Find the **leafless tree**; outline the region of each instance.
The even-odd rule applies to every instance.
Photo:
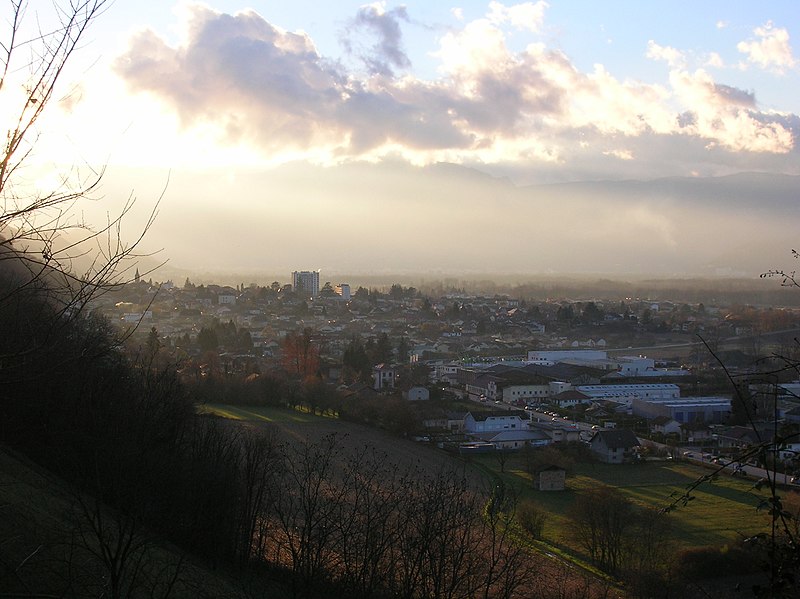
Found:
[[[512,599],[522,589],[528,589],[534,578],[535,571],[530,554],[515,538],[515,524],[518,501],[514,493],[503,485],[496,487],[484,509],[482,535],[478,546],[483,558],[480,595],[485,599]]]
[[[618,491],[609,487],[597,487],[578,497],[571,511],[571,521],[574,535],[597,565],[612,574],[617,574],[623,564],[625,537],[632,523],[633,508],[629,501]]]
[[[71,542],[68,547],[67,556],[71,560],[69,585],[74,592],[120,599],[147,592],[151,597],[170,597],[180,581],[183,558],[172,561],[166,552],[159,552],[157,543],[153,541],[139,519],[134,515],[110,508],[97,499],[75,491],[74,496],[75,500],[74,523]],[[79,572],[87,569],[86,555],[99,567],[94,576]]]
[[[270,507],[276,499],[277,482],[276,477],[279,470],[279,454],[277,444],[271,436],[256,432],[245,433],[241,443],[240,472],[239,522],[237,535],[238,543],[236,553],[240,562],[246,562],[252,559],[263,559],[266,543],[271,533],[269,514]]]
[[[294,596],[309,596],[313,589],[330,580],[331,564],[334,554],[336,531],[333,522],[344,493],[337,481],[336,467],[341,451],[336,435],[330,435],[318,442],[307,441],[285,446],[283,450],[283,470],[280,477],[282,484],[273,507],[277,523],[274,546],[274,553],[280,563],[287,564],[292,574],[292,592]]]
[[[335,514],[333,523],[335,530],[337,551],[335,565],[338,580],[344,593],[356,597],[374,597],[387,588],[388,581],[394,571],[393,550],[398,538],[402,521],[397,509],[408,489],[407,480],[397,465],[389,461],[386,455],[364,446],[348,458],[341,484],[347,489]]]
[[[40,6],[25,0],[9,0],[5,5],[4,31],[0,32],[0,94],[11,98],[21,89],[15,112],[5,113],[6,137],[0,155],[0,264],[11,262],[16,270],[15,284],[5,287],[0,294],[0,304],[27,287],[46,288],[60,305],[62,313],[71,315],[81,311],[89,299],[125,281],[130,261],[138,257],[136,248],[155,217],[154,209],[141,232],[130,242],[124,242],[121,233],[122,222],[134,205],[130,196],[120,213],[99,226],[89,225],[77,216],[75,208],[80,201],[97,199],[104,169],[74,163],[66,173],[54,173],[55,188],[43,190],[29,178],[25,167],[31,162],[41,135],[38,125],[62,92],[66,69],[89,29],[112,4],[112,0],[57,0],[47,6],[46,14],[38,11]],[[78,259],[85,265],[78,271]]]

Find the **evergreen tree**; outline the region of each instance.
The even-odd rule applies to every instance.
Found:
[[[378,337],[374,350],[373,356],[373,364],[387,363],[392,363],[393,349],[391,343],[386,333],[381,333]]]
[[[343,356],[343,361],[344,377],[346,382],[351,382],[355,381],[368,382],[371,376],[372,364],[368,356],[365,346],[358,337],[354,336],[345,350]]]
[[[203,352],[212,351],[216,351],[219,345],[219,341],[215,329],[203,327],[198,334],[197,338],[197,342],[200,348]]]
[[[400,338],[397,347],[397,358],[399,363],[404,364],[408,363],[410,347],[409,346],[408,339],[404,336]]]

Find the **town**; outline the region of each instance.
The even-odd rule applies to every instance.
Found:
[[[796,2],[736,3],[484,1],[438,2],[143,2],[13,0],[4,3],[0,87],[6,133],[0,165],[0,597],[256,599],[719,599],[800,597],[800,280],[795,228],[800,172]]]
[[[800,325],[798,309],[679,302],[646,298],[588,301],[536,301],[504,295],[476,295],[458,291],[431,298],[414,288],[395,284],[383,290],[320,282],[319,271],[291,272],[291,283],[229,286],[159,283],[137,279],[104,296],[97,308],[130,335],[128,345],[144,352],[155,351],[161,364],[174,364],[189,382],[210,380],[249,381],[281,375],[323,383],[339,399],[356,398],[369,403],[384,401],[383,414],[370,420],[396,432],[464,452],[517,449],[567,441],[586,441],[601,460],[614,463],[639,459],[647,452],[715,459],[721,455],[733,458],[770,436],[778,419],[783,433],[800,425],[800,383],[790,369],[766,382],[762,376],[767,356],[794,356],[794,336]],[[785,481],[794,480],[796,443],[774,449]],[[204,396],[207,402],[241,401],[230,395]],[[329,405],[331,400],[309,399],[312,409]],[[731,459],[731,469],[747,467]]]

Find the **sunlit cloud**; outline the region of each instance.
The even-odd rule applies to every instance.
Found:
[[[547,2],[541,1],[534,3],[530,2],[509,6],[493,0],[489,5],[489,13],[487,16],[488,20],[494,24],[499,25],[507,23],[518,29],[524,29],[534,32],[540,31],[544,21],[545,12],[549,5]]]
[[[705,62],[705,66],[717,68],[723,68],[725,65],[723,60],[719,53],[715,52],[711,52],[708,56]]]
[[[686,62],[683,53],[671,47],[666,46],[662,46],[649,39],[646,56],[649,58],[656,60],[664,60],[671,68],[684,67]]]
[[[320,53],[308,34],[277,28],[251,10],[228,16],[198,4],[185,4],[182,41],[174,46],[152,31],[143,31],[131,38],[128,50],[116,63],[116,71],[134,92],[146,92],[174,110],[184,131],[215,131],[220,142],[254,148],[266,163],[291,158],[331,164],[353,160],[377,161],[389,157],[420,165],[441,162],[496,164],[527,163],[565,164],[577,157],[608,156],[633,164],[641,156],[631,140],[663,137],[662,151],[681,161],[688,142],[698,142],[709,151],[786,154],[795,148],[795,116],[760,111],[753,93],[718,82],[704,69],[688,70],[686,52],[651,40],[643,51],[649,59],[665,63],[669,78],[666,85],[619,79],[599,63],[588,72],[581,71],[564,52],[536,39],[522,50],[511,50],[508,38],[515,29],[543,30],[548,3],[541,2],[507,6],[493,1],[486,16],[459,25],[440,36],[436,58],[440,77],[430,81],[415,76],[404,48],[403,28],[412,21],[405,8],[387,9],[382,2],[361,7],[347,27],[349,53],[365,67],[359,73]],[[755,31],[761,40],[746,48],[750,59],[768,65],[790,65],[778,47],[788,48],[788,40],[770,25]],[[619,138],[619,150],[609,150],[605,137]],[[706,64],[722,67],[722,57],[712,53]]]
[[[633,160],[635,155],[629,150],[609,150],[603,152],[603,155],[610,156],[617,158],[621,160]]]
[[[771,70],[777,73],[782,73],[788,68],[792,68],[797,64],[797,60],[793,56],[790,44],[788,31],[784,28],[778,28],[768,21],[764,26],[756,28],[754,32],[756,38],[741,42],[736,46],[740,52],[747,55],[747,61],[761,68]]]

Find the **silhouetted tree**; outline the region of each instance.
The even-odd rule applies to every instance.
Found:
[[[328,298],[335,297],[336,293],[332,286],[330,282],[325,282],[323,286],[319,292],[319,296],[324,298]]]
[[[576,500],[570,511],[571,523],[576,541],[581,544],[595,563],[608,572],[614,574],[619,573],[624,555],[625,537],[632,523],[633,508],[629,501],[618,491],[609,487],[600,487],[583,492]]]
[[[410,349],[407,337],[402,336],[399,341],[397,347],[397,361],[401,364],[407,364],[409,360],[409,353]]]
[[[372,368],[372,364],[366,350],[365,346],[357,336],[354,336],[344,351],[343,356],[343,365],[344,371],[343,375],[346,383],[356,381],[366,382],[370,380]]]
[[[391,343],[387,334],[382,332],[378,337],[374,347],[370,356],[372,364],[391,363],[393,354]]]
[[[197,339],[198,345],[203,352],[209,352],[214,351],[219,347],[219,343],[216,331],[214,328],[209,328],[203,327],[198,334]]]

